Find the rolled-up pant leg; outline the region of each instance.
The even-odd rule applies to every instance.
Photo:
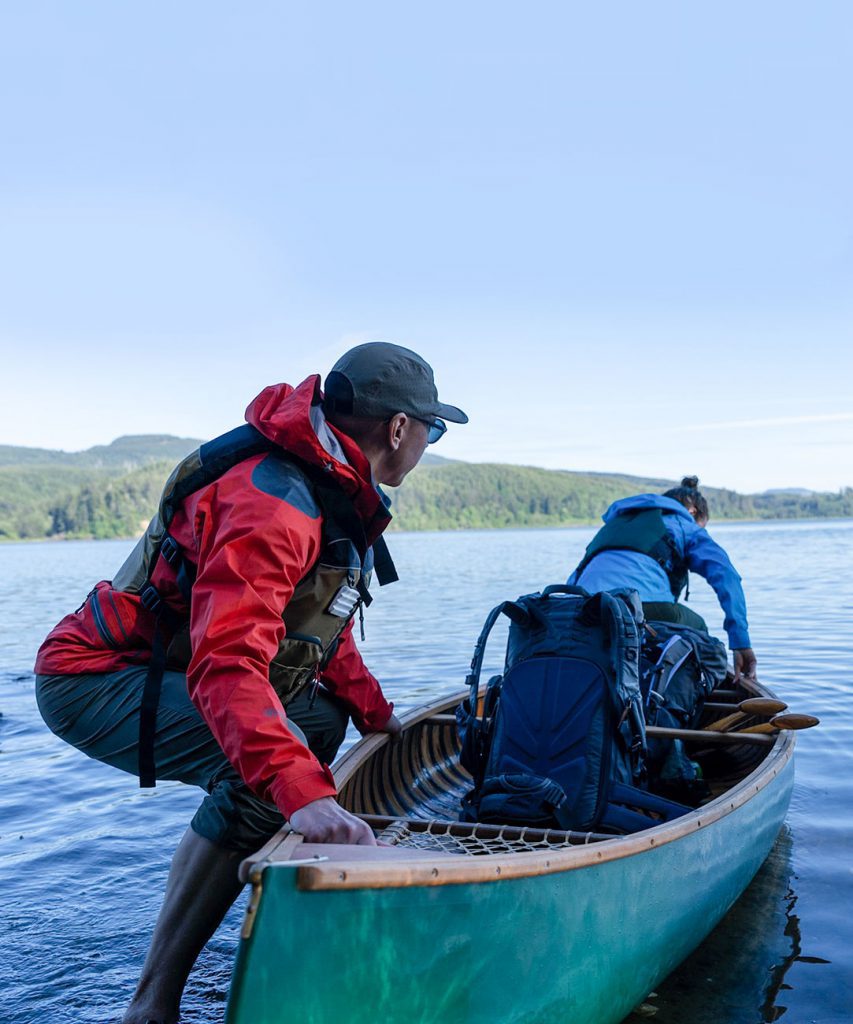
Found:
[[[257,849],[280,828],[284,820],[275,806],[255,796],[234,769],[188,696],[185,674],[167,671],[164,675],[158,709],[154,749],[157,779],[177,780],[203,788],[208,793],[191,822],[193,830],[224,848],[248,853]],[[43,719],[54,733],[89,756],[134,775],[138,775],[140,703],[148,668],[141,666],[105,674],[37,676],[36,696]],[[300,730],[302,739],[323,763],[331,763],[344,736],[348,719],[344,707],[321,689],[312,708],[306,696],[299,697],[288,706],[288,721]]]

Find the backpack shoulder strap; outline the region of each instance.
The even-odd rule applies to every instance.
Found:
[[[628,604],[625,594],[601,592],[602,620],[608,635],[613,673],[615,701],[619,712],[618,731],[631,755],[632,771],[637,778],[642,772],[647,748],[645,724],[639,678],[639,628],[634,608]]]
[[[466,684],[469,688],[470,700],[470,706],[473,712],[476,707],[481,671],[487,640],[496,621],[501,614],[505,614],[513,621],[521,625],[531,622],[531,616],[520,603],[513,601],[505,601],[493,608],[486,619],[484,625],[476,642],[469,672],[466,678]]]

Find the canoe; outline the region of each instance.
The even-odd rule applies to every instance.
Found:
[[[545,1024],[571,1022],[617,1024],[707,936],[744,890],[768,854],[785,817],[793,784],[795,733],[786,730],[765,743],[690,747],[711,785],[712,799],[683,817],[623,837],[458,823],[458,804],[471,779],[460,766],[453,712],[464,695],[457,693],[407,714],[401,739],[392,744],[384,734],[364,737],[336,764],[335,775],[342,805],[370,822],[388,848],[309,844],[285,828],[241,867],[252,887],[228,1001],[226,1024],[369,1024]],[[773,696],[762,687],[739,688],[737,697]],[[705,711],[708,722],[725,712]]]

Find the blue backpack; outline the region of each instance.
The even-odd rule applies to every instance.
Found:
[[[717,638],[684,625],[657,621],[646,624],[646,633],[641,651],[640,668],[646,723],[673,729],[696,729],[705,703],[713,689],[725,683],[728,668],[726,648]],[[689,757],[680,738],[652,738],[648,745],[649,788],[660,795],[695,806],[711,794],[698,764]]]
[[[605,829],[630,833],[685,813],[690,809],[645,791],[646,738],[639,675],[641,607],[636,591],[611,591],[592,595],[578,586],[556,585],[496,606],[487,618],[476,645],[467,682],[470,693],[456,713],[462,745],[461,763],[472,775],[474,786],[463,800],[462,820],[577,830]],[[479,681],[485,646],[492,627],[502,613],[510,619],[504,674],[491,678],[481,699]]]

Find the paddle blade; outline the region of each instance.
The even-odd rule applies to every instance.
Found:
[[[771,698],[748,698],[738,704],[734,712],[714,722],[710,723],[704,727],[707,731],[722,732],[729,731],[751,716],[768,717],[775,715],[787,709],[787,703]]]
[[[819,724],[820,720],[817,717],[806,714],[789,713],[776,715],[771,719],[769,724],[777,728],[782,729],[800,730],[810,728]]]
[[[800,730],[810,728],[818,724],[820,719],[810,715],[792,713],[774,716],[770,721],[736,731],[740,733],[763,734],[774,734],[781,730]]]
[[[784,702],[776,699],[759,697],[743,700],[738,706],[739,711],[748,715],[769,716],[776,715],[787,710],[788,705]]]

